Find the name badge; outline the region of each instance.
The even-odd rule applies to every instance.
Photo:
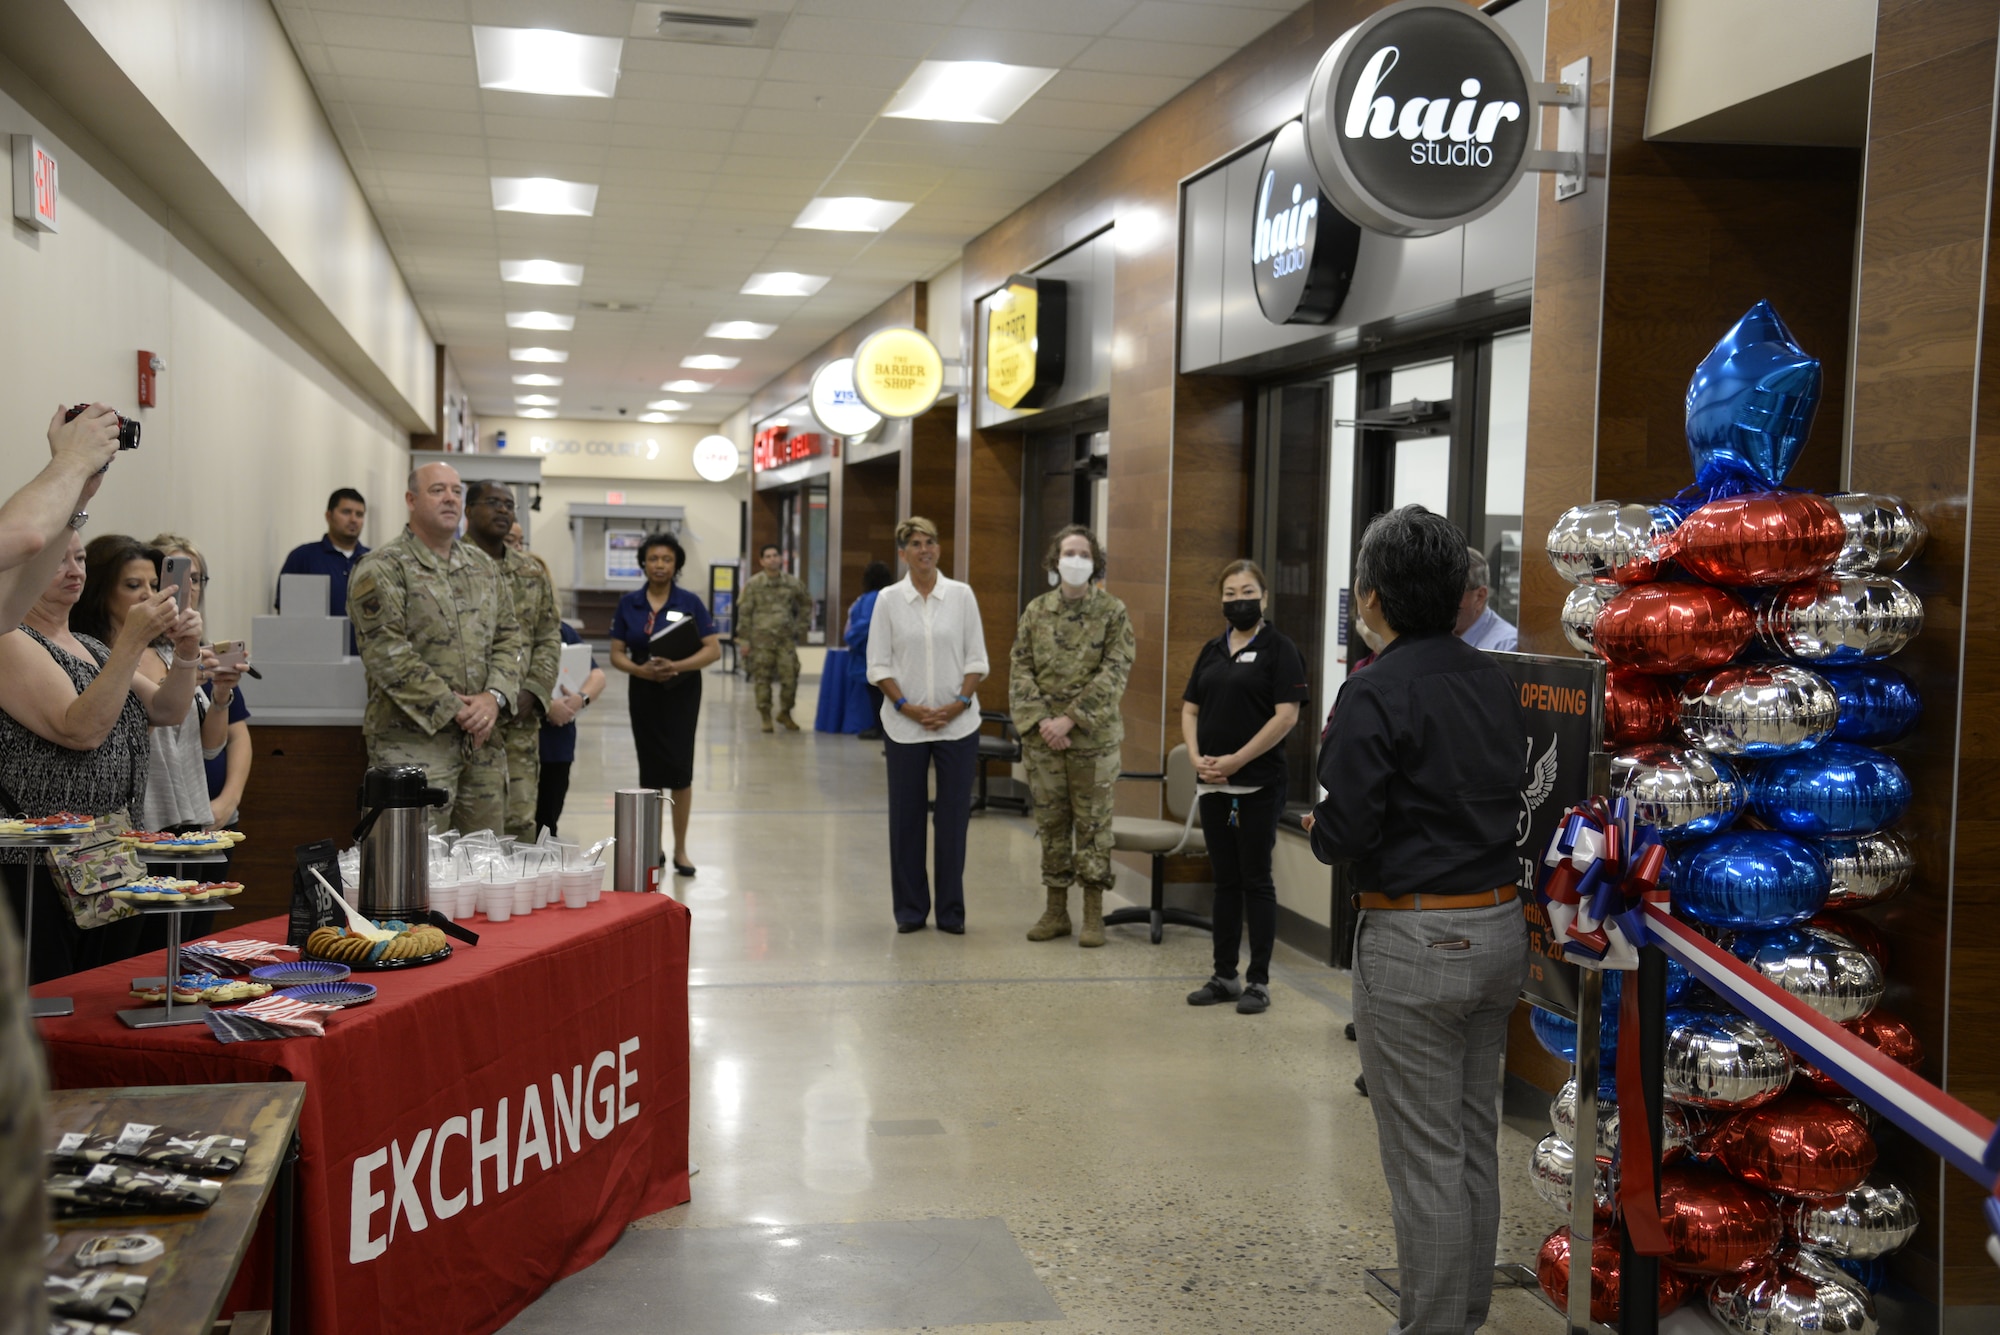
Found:
[[[1235,661],[1241,663],[1245,664],[1254,662],[1257,657],[1257,651],[1247,651],[1238,655]]]

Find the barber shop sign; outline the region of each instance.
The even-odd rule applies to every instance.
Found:
[[[1527,166],[1536,131],[1537,87],[1522,52],[1499,23],[1458,0],[1400,0],[1349,30],[1325,53],[1311,81],[1303,121],[1303,141],[1318,182],[1335,207],[1364,228],[1394,236],[1427,236],[1470,222],[1500,204]]]

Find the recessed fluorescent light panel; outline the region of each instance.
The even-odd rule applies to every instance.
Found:
[[[646,407],[650,410],[662,412],[672,412],[683,411],[690,406],[686,403],[681,401],[669,399],[663,399],[647,403]]]
[[[808,297],[814,295],[830,281],[829,277],[785,271],[752,275],[740,290],[743,295],[793,297]]]
[[[740,320],[711,323],[706,332],[706,337],[735,340],[760,340],[769,338],[775,331],[775,325]]]
[[[518,413],[519,417],[535,419],[548,419],[553,418],[557,415],[548,408],[531,408],[522,408]]]
[[[662,383],[661,388],[664,392],[697,394],[706,393],[714,388],[713,383],[696,381],[689,379],[679,379]]]
[[[553,363],[565,363],[569,355],[568,351],[543,347],[519,347],[510,349],[510,358],[515,361]]]
[[[528,284],[572,286],[581,285],[585,266],[542,259],[502,260],[500,264],[503,281]]]
[[[555,407],[559,402],[558,398],[541,394],[514,395],[514,401],[517,405],[543,407]]]
[[[1005,122],[1055,75],[1056,69],[977,61],[923,61],[880,113],[885,117],[941,121],[995,124]]]
[[[558,216],[593,216],[598,185],[543,177],[518,178],[494,177],[490,179],[494,210]]]
[[[480,87],[543,95],[606,98],[613,97],[619,74],[622,38],[587,36],[556,30],[472,26]]]
[[[793,223],[793,227],[800,229],[857,232],[880,232],[886,230],[914,206],[910,203],[877,199],[868,197],[817,197],[810,202]]]
[[[513,374],[511,380],[515,385],[532,386],[560,386],[563,382],[563,378],[538,372],[534,373]]]
[[[680,361],[681,366],[688,369],[705,370],[733,370],[741,363],[739,358],[710,354],[700,354],[685,357]]]
[[[573,330],[575,323],[575,317],[546,311],[507,312],[505,319],[508,327],[525,329],[565,331]]]
[[[662,424],[672,422],[676,419],[664,413],[658,412],[648,412],[638,416],[637,421],[652,424]]]

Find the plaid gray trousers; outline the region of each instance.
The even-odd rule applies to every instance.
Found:
[[[1391,1198],[1400,1272],[1400,1311],[1392,1335],[1469,1335],[1486,1321],[1490,1304],[1500,1205],[1497,1164],[1500,1079],[1508,1021],[1530,965],[1526,929],[1518,901],[1478,909],[1426,911],[1363,910],[1357,930],[1353,1003],[1360,1059],[1377,1125],[1381,1159]]]

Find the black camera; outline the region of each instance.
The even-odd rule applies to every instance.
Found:
[[[138,421],[126,418],[118,415],[119,429],[118,437],[120,450],[136,449],[140,445],[141,425]],[[65,412],[65,421],[73,420],[88,408],[89,404],[77,404]]]

